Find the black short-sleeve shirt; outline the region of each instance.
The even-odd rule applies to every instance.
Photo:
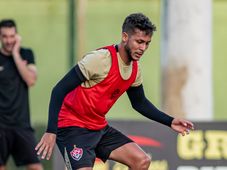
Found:
[[[17,127],[30,128],[29,101],[28,87],[20,75],[17,69],[14,61],[12,56],[7,56],[3,54],[0,51],[0,127]],[[27,64],[35,64],[34,57],[32,50],[30,49],[21,48],[20,53],[22,58],[27,61]]]

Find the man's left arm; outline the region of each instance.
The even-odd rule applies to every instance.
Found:
[[[31,50],[28,50],[26,55],[29,55],[26,57],[32,58],[33,63],[28,60],[24,60],[21,55],[20,52],[20,48],[21,38],[18,36],[16,40],[12,54],[14,59],[14,61],[19,72],[22,78],[29,87],[34,85],[36,81],[37,77],[37,71],[36,67],[34,63],[34,58],[33,54]]]
[[[150,119],[158,122],[168,126],[170,127],[173,120],[173,117],[170,116],[162,112],[153,105],[145,96],[143,88],[143,86],[142,84],[136,87],[131,87],[127,90],[127,94],[130,100],[132,107],[137,111],[146,117]]]
[[[190,129],[194,129],[193,124],[189,121],[181,119],[174,118],[168,115],[161,111],[152,104],[145,96],[142,84],[136,87],[131,87],[127,90],[127,94],[130,100],[131,104],[133,108],[144,116],[150,119],[158,122],[162,124],[166,125],[170,127],[174,130],[183,135],[186,133],[190,133],[189,132]]]

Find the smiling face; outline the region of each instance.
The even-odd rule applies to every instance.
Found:
[[[142,56],[149,46],[152,37],[151,34],[146,34],[146,32],[144,31],[138,30],[140,29],[135,29],[134,32],[129,34],[125,32],[122,33],[122,41],[124,45],[124,48],[127,54],[128,59],[131,60],[138,61]]]
[[[14,27],[2,27],[0,30],[0,36],[1,46],[3,47],[1,47],[4,52],[11,54],[15,43],[16,41],[16,28]]]

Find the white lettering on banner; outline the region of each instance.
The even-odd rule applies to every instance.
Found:
[[[201,167],[200,170],[216,170],[216,168],[212,167]]]
[[[181,166],[176,169],[178,170],[227,170],[227,169],[226,165],[224,168],[224,166],[216,167],[205,167],[205,166],[200,168],[193,166]]]
[[[176,169],[178,170],[198,170],[198,168],[197,167],[189,166],[181,166]]]

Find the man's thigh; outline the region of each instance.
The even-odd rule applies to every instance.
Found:
[[[108,159],[111,153],[118,148],[119,148],[129,143],[133,143],[134,142],[122,133],[114,128],[109,126],[107,126],[104,130],[104,134],[101,139],[97,147],[96,148],[96,153],[97,157],[101,159],[104,162]]]
[[[132,165],[134,163],[139,161],[137,160],[140,160],[146,157],[147,157],[147,155],[136,143],[132,142],[133,143],[128,143],[112,151],[109,157],[109,159],[122,163],[128,166]]]
[[[13,135],[11,135],[11,131],[6,131],[5,129],[1,128],[0,129],[0,166],[6,165],[6,163],[10,154],[11,150],[10,152],[11,149],[10,149],[12,145]]]
[[[32,129],[25,129],[19,128],[14,130],[14,142],[12,148],[12,155],[14,159],[16,165],[19,166],[27,165],[32,164],[40,163],[40,161],[34,149],[37,143],[36,139],[35,138],[34,133]]]
[[[93,167],[94,165],[95,157],[96,159],[95,149],[98,143],[101,138],[101,131],[94,131],[83,128],[77,127],[68,127],[66,128],[61,128],[58,130],[57,139],[57,144],[60,151],[64,159],[65,163],[69,170],[70,169],[78,169],[88,167]]]

